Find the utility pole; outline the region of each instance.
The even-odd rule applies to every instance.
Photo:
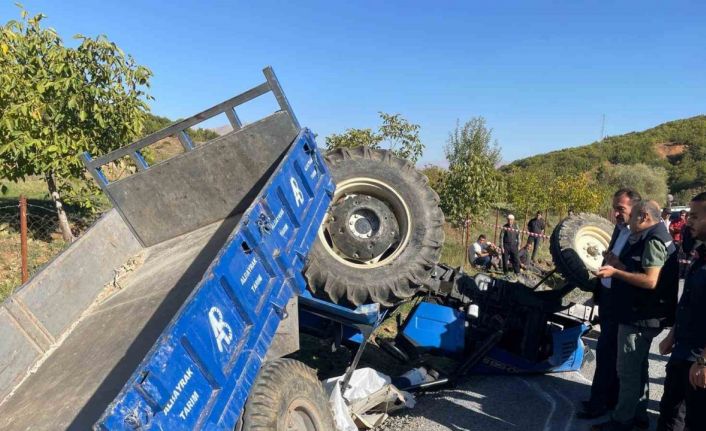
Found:
[[[601,142],[604,139],[605,135],[605,114],[603,114],[602,117],[602,122],[600,138]]]

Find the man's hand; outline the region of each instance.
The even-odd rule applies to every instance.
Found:
[[[601,267],[600,267],[596,274],[599,278],[608,278],[613,276],[616,272],[616,268],[610,265],[605,265]]]
[[[665,355],[669,354],[673,351],[674,345],[674,334],[672,329],[668,334],[659,344],[659,351],[661,355]]]
[[[706,367],[700,366],[696,362],[690,367],[689,377],[689,381],[694,389],[706,389]]]

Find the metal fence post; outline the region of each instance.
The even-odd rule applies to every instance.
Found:
[[[23,284],[29,279],[28,266],[28,259],[27,255],[28,251],[27,234],[27,201],[25,196],[21,194],[19,202],[20,227],[21,249],[21,280]]]

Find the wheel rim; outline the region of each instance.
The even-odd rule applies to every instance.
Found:
[[[595,271],[599,269],[603,261],[603,254],[608,248],[610,240],[610,234],[598,227],[592,226],[585,226],[580,228],[575,236],[574,245],[574,249],[588,270]]]
[[[392,188],[383,182],[375,179],[363,177],[356,177],[338,183],[332,202],[332,207],[348,199],[358,199],[363,203],[366,199],[380,201],[385,204],[394,218],[398,229],[396,237],[384,251],[374,256],[367,256],[363,257],[349,250],[338,247],[333,239],[332,228],[336,222],[330,212],[319,230],[319,240],[328,253],[338,261],[350,267],[367,269],[379,267],[395,260],[403,251],[408,244],[411,233],[410,225],[411,215],[408,205],[400,195]],[[361,239],[366,239],[370,237],[370,226],[375,227],[380,225],[379,213],[373,213],[361,207],[361,210],[351,211],[349,219],[340,222],[349,227],[351,235]]]
[[[295,399],[290,405],[287,411],[284,422],[285,426],[284,431],[326,431],[319,429],[315,411],[311,403],[301,399]]]

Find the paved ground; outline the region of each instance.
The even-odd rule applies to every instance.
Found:
[[[375,431],[502,431],[506,430],[577,431],[589,430],[590,424],[603,420],[586,421],[576,419],[575,414],[582,400],[587,399],[595,363],[589,363],[579,372],[534,376],[477,376],[458,388],[420,396],[416,407],[389,419]],[[654,341],[650,362],[651,399],[650,403],[651,429],[655,427],[659,399],[661,398],[666,358],[657,353],[657,344],[667,332]],[[591,347],[595,346],[594,340],[588,340]]]

